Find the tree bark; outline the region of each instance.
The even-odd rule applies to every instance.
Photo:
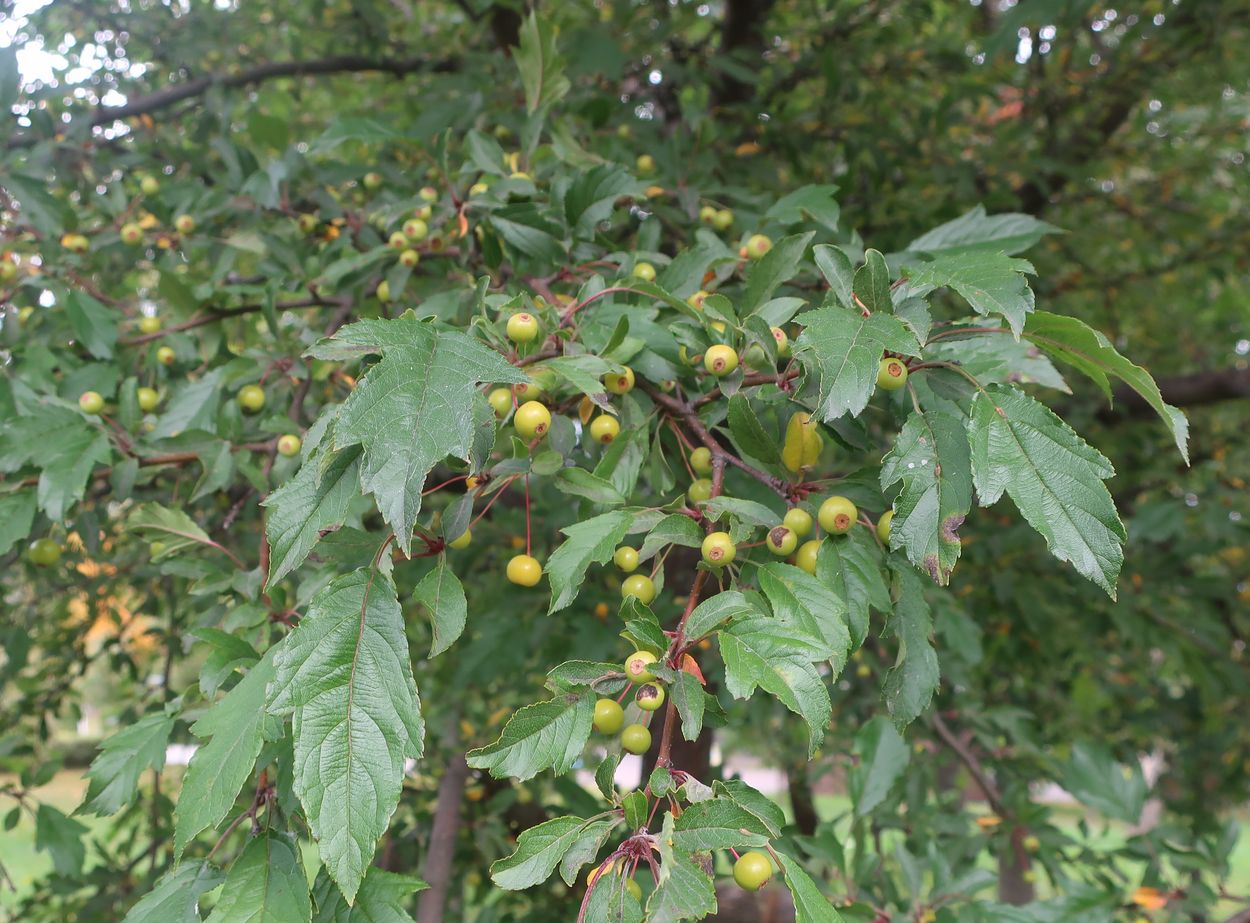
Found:
[[[819,821],[815,807],[806,762],[790,767],[787,771],[787,785],[796,827],[802,835],[811,836],[815,834]]]
[[[1004,903],[1018,906],[1033,902],[1036,895],[1034,885],[1025,875],[1030,870],[1031,862],[1029,854],[1023,845],[1024,829],[1017,827],[1003,843],[998,857],[999,873],[998,899]]]
[[[1164,401],[1178,407],[1195,407],[1232,399],[1250,400],[1250,368],[1231,367],[1158,378],[1157,382]],[[1152,416],[1154,412],[1146,400],[1130,389],[1120,385],[1114,392],[1114,404],[1099,415],[1105,422],[1128,417]]]
[[[721,31],[720,54],[731,55],[738,51],[750,50],[762,56],[764,49],[763,25],[776,0],[727,0]],[[713,108],[724,105],[743,102],[754,97],[756,83],[723,73],[713,88]]]
[[[460,821],[460,812],[469,771],[463,754],[457,753],[449,762],[439,786],[436,810],[423,869],[423,877],[430,887],[421,893],[418,904],[417,919],[420,923],[442,923],[451,879],[451,872]]]

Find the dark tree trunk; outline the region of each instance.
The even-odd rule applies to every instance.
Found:
[[[806,762],[787,769],[787,785],[796,827],[802,835],[812,836],[816,831],[819,820],[815,807]]]
[[[423,869],[423,877],[430,887],[420,894],[417,915],[418,923],[442,923],[451,879],[452,866],[460,820],[460,812],[469,771],[464,756],[458,753],[451,759],[440,782],[436,810]]]

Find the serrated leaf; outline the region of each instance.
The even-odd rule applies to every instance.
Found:
[[[780,460],[780,450],[775,437],[766,431],[751,407],[750,402],[740,393],[729,399],[727,415],[731,433],[738,447],[745,453],[767,464],[773,464]]]
[[[929,606],[924,596],[924,585],[916,572],[906,567],[893,568],[895,604],[889,625],[898,641],[898,651],[895,663],[886,674],[883,691],[887,708],[897,727],[901,729],[915,719],[927,708],[941,680],[937,656],[931,642],[932,620]]]
[[[545,569],[553,592],[548,614],[564,609],[574,601],[584,580],[586,571],[592,563],[601,565],[610,560],[615,549],[627,533],[633,518],[627,511],[611,511],[561,529],[567,538],[549,557]]]
[[[704,506],[704,513],[708,518],[715,521],[728,514],[746,523],[767,528],[777,525],[780,519],[779,515],[763,504],[754,501],[720,495],[713,498]]]
[[[591,237],[596,224],[610,217],[615,207],[616,200],[622,196],[636,194],[641,191],[640,184],[632,178],[619,166],[612,164],[602,164],[591,168],[577,175],[564,198],[565,217],[570,227],[575,228],[580,236]],[[603,354],[611,350],[604,349]]]
[[[36,499],[35,492],[30,490],[21,490],[0,496],[0,554],[5,554],[15,545],[29,536],[33,522],[36,509]]]
[[[696,677],[684,671],[678,671],[675,682],[670,686],[669,693],[682,723],[682,736],[690,742],[697,739],[702,729],[706,704],[704,689]]]
[[[608,400],[608,395],[602,381],[603,377],[613,369],[614,365],[594,355],[579,355],[558,357],[547,361],[536,368],[553,371],[573,387],[588,397],[601,408],[610,409],[612,406]]]
[[[858,648],[867,636],[870,608],[886,614],[892,609],[888,585],[882,571],[882,555],[876,543],[866,530],[853,529],[850,533],[836,540],[824,540],[818,554],[817,579],[847,604],[847,618],[853,647]]]
[[[849,652],[850,640],[845,603],[815,577],[794,566],[774,561],[757,569],[760,587],[773,611],[774,617],[801,630],[803,634],[820,638],[823,644],[819,651],[833,666],[835,674],[844,666]]]
[[[889,269],[883,256],[878,250],[868,249],[864,255],[865,263],[855,271],[852,288],[857,307],[872,312],[891,312],[893,308],[891,293],[891,278]]]
[[[712,631],[728,620],[739,617],[760,614],[759,609],[740,592],[733,590],[728,590],[713,595],[697,605],[686,622],[684,630],[685,637],[692,640],[698,639]]]
[[[430,469],[450,455],[467,461],[474,439],[472,406],[475,389],[482,383],[521,383],[526,377],[497,354],[459,331],[439,329],[431,322],[419,321],[411,311],[394,320],[369,319],[344,327],[330,340],[321,342],[308,353],[321,358],[338,358],[379,352],[383,358],[365,374],[343,404],[334,427],[334,443],[339,449],[358,444],[364,448],[360,468],[361,487],[376,498],[379,510],[396,534],[397,545],[407,554],[411,549],[413,528],[422,503],[421,492]]]
[[[1153,408],[1168,427],[1184,460],[1189,464],[1188,443],[1188,422],[1181,411],[1165,402],[1157,385],[1149,373],[1120,354],[1103,334],[1076,318],[1036,311],[1026,322],[1024,336],[1054,358],[1073,366],[1093,380],[1109,399],[1113,395],[1108,376],[1114,376],[1125,383]]]
[[[101,745],[101,750],[86,772],[89,782],[83,803],[74,813],[106,815],[114,814],[134,799],[140,777],[147,770],[160,771],[164,766],[168,741],[176,720],[162,712],[155,712],[147,715],[108,738]]]
[[[216,888],[222,883],[222,873],[203,860],[188,860],[174,867],[158,880],[151,891],[135,904],[125,916],[123,923],[201,923],[202,919],[199,912],[199,899],[203,894]]]
[[[221,396],[222,369],[218,368],[176,390],[163,413],[159,416],[151,436],[155,439],[171,438],[185,431],[200,429],[212,431]]]
[[[1103,745],[1079,740],[1073,746],[1071,756],[1063,770],[1061,782],[1066,790],[1081,803],[1110,817],[1132,824],[1139,822],[1148,790],[1139,762],[1134,760],[1123,766],[1117,763],[1109,749]]]
[[[974,483],[982,506],[991,506],[1006,492],[1029,523],[1044,537],[1054,557],[1071,563],[1076,570],[1115,597],[1115,584],[1123,559],[1122,544],[1127,538],[1111,497],[1103,481],[1115,473],[1110,461],[1086,443],[1063,421],[1031,397],[1013,388],[991,384],[975,396],[968,425]]]
[[[620,505],[627,499],[609,482],[580,467],[565,467],[559,471],[554,481],[556,488],[567,494],[582,497],[595,503],[607,505]]]
[[[543,882],[550,876],[585,827],[587,820],[574,816],[561,816],[531,827],[520,834],[515,851],[510,855],[493,863],[490,872],[491,878],[497,886],[505,890],[521,890]]]
[[[795,911],[795,923],[843,923],[843,918],[822,893],[816,883],[798,863],[784,853],[776,853],[777,857],[781,864],[785,882],[792,895]]]
[[[868,720],[857,732],[852,753],[857,757],[848,776],[848,791],[858,817],[866,816],[883,801],[910,761],[910,750],[892,723],[881,715]]]
[[[840,209],[834,197],[838,189],[835,184],[803,186],[777,200],[765,214],[766,218],[789,224],[797,223],[808,217],[832,231],[837,231]]]
[[[489,221],[509,247],[523,255],[549,263],[564,259],[565,248],[561,240],[564,230],[545,213],[541,211],[531,202],[513,204],[494,210],[489,217]]]
[[[825,307],[802,316],[806,327],[795,342],[794,351],[808,373],[819,379],[819,397],[816,415],[824,421],[833,421],[847,413],[857,416],[862,412],[875,388],[879,364],[885,350],[912,356],[919,355],[920,348],[915,336],[903,322],[891,314],[874,312],[865,317],[861,312],[835,307]]]
[[[26,465],[41,469],[35,493],[38,505],[52,521],[62,521],[72,506],[81,499],[95,465],[107,463],[111,457],[108,437],[79,412],[56,406],[42,406],[35,415],[10,418],[0,432],[0,471],[15,471]]]
[[[625,879],[621,874],[614,873],[602,875],[602,880],[597,880],[596,886],[590,894],[580,923],[644,923],[642,908],[635,897],[626,890]]]
[[[895,514],[890,527],[890,546],[904,549],[913,564],[925,570],[938,585],[946,585],[961,551],[958,531],[972,505],[972,484],[968,440],[962,421],[938,411],[911,414],[899,434],[894,446],[881,462],[880,481],[883,491],[899,482],[903,488],[894,503]]]
[[[611,802],[615,801],[615,789],[614,784],[615,774],[621,760],[621,753],[614,752],[606,756],[597,768],[595,774],[596,786],[603,795],[605,799]]]
[[[648,923],[677,923],[682,920],[703,918],[717,910],[716,892],[712,879],[687,853],[676,848],[673,815],[666,811],[659,837],[659,876],[656,888],[648,898],[646,909]]]
[[[560,861],[560,876],[571,888],[576,882],[581,868],[596,858],[608,836],[619,822],[613,818],[590,820],[584,824]]]
[[[470,751],[467,755],[468,764],[473,768],[489,770],[496,778],[511,776],[522,782],[550,767],[557,776],[569,771],[579,757],[590,733],[596,696],[587,691],[560,694],[547,701],[521,708],[512,715],[499,738],[488,746]]]
[[[978,205],[967,213],[928,232],[909,243],[905,249],[909,252],[939,253],[979,249],[998,251],[1011,255],[1026,250],[1047,234],[1059,233],[1061,229],[1026,214],[1008,213],[988,216],[983,206]]]
[[[302,563],[324,533],[340,528],[345,521],[352,501],[359,493],[360,447],[354,446],[329,456],[328,462],[320,453],[310,457],[293,478],[269,494],[261,503],[268,510],[265,525],[270,548],[269,572],[266,586],[271,587]]]
[[[813,247],[814,261],[830,287],[830,291],[839,306],[848,310],[855,309],[853,294],[854,277],[855,271],[851,260],[841,247],[825,244]]]
[[[415,876],[397,874],[373,866],[368,869],[354,902],[349,904],[337,887],[322,868],[314,884],[313,893],[316,910],[313,923],[412,923],[413,918],[406,908],[411,894],[426,889],[429,885]]]
[[[202,740],[212,738],[197,748],[188,765],[175,811],[175,854],[180,855],[189,843],[203,830],[215,827],[222,821],[235,803],[241,789],[251,777],[265,737],[266,724],[274,720],[266,714],[267,687],[274,675],[272,647],[232,689],[191,727],[192,733]]]
[[[111,359],[118,335],[116,313],[86,292],[73,288],[66,295],[64,303],[66,312],[77,337],[96,359]]]
[[[740,849],[761,846],[768,841],[771,834],[767,826],[758,818],[733,801],[720,797],[689,805],[674,822],[674,845],[676,849],[691,852],[718,849]]]
[[[513,49],[513,58],[517,65],[525,93],[527,112],[531,114],[541,107],[547,106],[563,97],[568,91],[571,85],[563,73],[563,63],[557,54],[555,34],[552,25],[532,12],[524,20],[519,33],[519,45]]]
[[[165,545],[163,557],[200,545],[224,551],[221,545],[215,541],[206,533],[182,510],[168,508],[156,503],[148,503],[134,508],[127,519],[127,529],[143,534],[149,540],[159,540]]]
[[[414,590],[414,600],[430,614],[432,629],[431,658],[445,651],[460,637],[466,623],[467,613],[467,603],[462,585],[444,557],[440,557],[436,565],[418,584]]]
[[[274,661],[275,675],[269,689],[271,714],[293,712],[294,788],[319,846],[322,861],[350,903],[354,898],[379,840],[397,806],[406,759],[422,756],[424,726],[410,662],[402,612],[390,576],[362,568],[333,581],[315,595],[303,620],[283,641]]]
[[[49,853],[56,874],[69,877],[81,875],[85,857],[86,847],[81,838],[89,831],[85,825],[69,817],[52,805],[39,803],[35,819],[35,849]]]
[[[763,616],[751,616],[734,621],[720,633],[720,646],[726,672],[726,687],[735,698],[748,699],[757,687],[764,689],[807,722],[809,734],[809,755],[818,749],[832,712],[829,694],[812,662],[825,660],[829,653],[820,638],[795,638],[795,627],[779,619]]]
[[[666,797],[670,793],[675,790],[673,777],[669,769],[663,766],[657,766],[652,771],[647,784],[653,797],[660,798]]]
[[[221,895],[206,923],[308,923],[312,916],[310,893],[299,853],[291,840],[281,834],[265,833],[250,842],[229,869]]]
[[[750,316],[772,297],[779,286],[788,281],[796,274],[804,253],[815,232],[807,232],[782,238],[759,260],[753,264],[747,279],[745,291],[738,305],[738,314],[744,318]]]
[[[728,798],[740,807],[756,817],[764,826],[770,838],[778,838],[786,822],[785,814],[780,806],[766,795],[739,778],[713,782],[713,791],[717,797]]]
[[[923,295],[937,288],[948,287],[958,293],[980,315],[998,314],[1006,318],[1017,340],[1023,331],[1026,315],[1034,310],[1035,297],[1025,274],[1036,274],[1032,264],[1025,260],[1009,257],[1000,252],[976,251],[941,256],[930,262],[911,266],[906,269],[910,289],[917,295]]]
[[[648,534],[639,550],[640,561],[648,560],[662,547],[672,544],[687,547],[700,547],[704,535],[693,519],[683,514],[676,513],[665,516]]]
[[[626,827],[631,830],[638,830],[646,825],[648,811],[648,798],[642,790],[636,790],[622,797],[621,807],[623,811]]]

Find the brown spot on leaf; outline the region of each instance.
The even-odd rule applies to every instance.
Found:
[[[961,541],[957,531],[965,520],[965,516],[960,514],[953,514],[945,519],[942,524],[940,531],[941,538],[945,541],[955,543]]]

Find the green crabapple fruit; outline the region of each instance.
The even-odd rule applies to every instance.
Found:
[[[97,391],[86,391],[79,397],[78,402],[80,409],[85,413],[91,415],[97,415],[103,410],[105,402],[103,397]]]
[[[625,881],[625,888],[636,901],[641,901],[642,897],[642,893],[641,886],[632,878],[627,878]]]
[[[633,276],[646,282],[651,282],[655,280],[657,274],[653,265],[647,262],[637,262],[632,271]]]
[[[375,291],[376,296],[378,300],[385,303],[391,300],[390,286],[388,280],[382,280],[378,285]]]
[[[699,208],[699,220],[704,224],[710,226],[714,224],[718,210],[714,206],[706,205]]]
[[[191,216],[186,214],[182,214],[175,217],[174,228],[181,234],[185,235],[193,232],[196,226],[195,219]]]
[[[613,394],[624,395],[632,391],[635,385],[635,374],[631,368],[625,366],[622,372],[616,373],[610,373],[604,376],[603,383],[606,390]]]
[[[168,366],[173,364],[176,360],[176,353],[170,346],[163,346],[158,348],[156,355],[157,360],[160,364]]]
[[[636,703],[642,711],[653,712],[659,709],[664,703],[666,696],[663,686],[653,683],[648,683],[641,686],[635,694]]]
[[[423,186],[418,193],[419,197],[425,202],[430,203],[436,202],[439,196],[437,189],[431,186]]]
[[[758,260],[768,253],[772,248],[773,244],[770,238],[762,234],[754,234],[747,241],[745,245],[748,256],[752,259]]]
[[[639,173],[648,174],[655,170],[655,160],[650,154],[642,154],[637,157],[636,162],[636,168]]]
[[[646,575],[635,574],[623,581],[621,588],[622,598],[635,598],[645,605],[649,605],[656,595],[656,591],[653,581]]]
[[[798,538],[803,538],[811,532],[813,525],[813,519],[807,511],[798,507],[788,509],[783,519],[783,525],[792,530]]]
[[[501,419],[507,416],[511,411],[513,407],[513,396],[511,391],[506,388],[496,388],[491,391],[488,396],[488,402],[494,411],[497,418]]]
[[[605,735],[614,735],[622,728],[624,721],[624,711],[620,704],[610,698],[600,698],[595,702],[593,724],[596,730]]]
[[[894,510],[888,510],[879,518],[876,527],[876,533],[881,542],[888,546],[889,544],[892,521],[894,514]]]
[[[551,424],[551,414],[545,406],[536,401],[529,401],[520,405],[515,414],[513,423],[518,433],[523,439],[530,440],[545,436]]]
[[[127,223],[122,226],[120,230],[120,239],[125,243],[129,245],[137,245],[143,240],[143,230],[138,224],[132,223]]]
[[[794,552],[798,543],[798,536],[796,532],[784,525],[779,525],[768,532],[766,539],[766,545],[769,551],[775,555],[784,557]]]
[[[363,178],[363,184],[366,189],[373,190],[379,188],[383,182],[383,177],[378,172],[367,172]]]
[[[732,562],[736,556],[736,547],[728,533],[719,531],[708,534],[702,542],[702,557],[705,562],[715,567],[723,567]]]
[[[771,861],[767,855],[758,851],[750,851],[741,855],[734,864],[733,875],[735,882],[746,891],[758,891],[772,877],[773,869]]]
[[[732,347],[722,344],[717,344],[708,348],[703,360],[706,370],[717,377],[722,377],[731,373],[738,367],[739,361],[738,355]]]
[[[645,753],[651,746],[651,735],[648,729],[640,724],[633,724],[624,728],[621,734],[622,749],[632,754],[639,755]]]
[[[706,478],[698,478],[692,482],[687,492],[687,498],[690,503],[697,504],[707,502],[711,497],[713,485],[711,480]]]
[[[407,249],[402,251],[397,261],[402,265],[409,268],[413,268],[417,266],[420,260],[420,255],[417,250]]]
[[[638,686],[655,681],[655,676],[650,669],[650,665],[657,662],[657,656],[649,651],[637,650],[624,661],[623,670],[628,680]]]
[[[703,311],[705,300],[709,297],[710,293],[705,290],[698,290],[686,299],[687,304],[697,311]]]
[[[795,559],[795,566],[811,575],[815,575],[821,542],[817,540],[809,540],[799,547]]]
[[[776,344],[778,357],[787,358],[791,353],[791,349],[788,336],[782,328],[775,326],[770,328]]]
[[[277,450],[279,454],[285,457],[293,457],[299,454],[302,446],[302,441],[299,436],[292,434],[285,434],[280,436],[277,442]]]
[[[420,241],[425,239],[429,233],[429,228],[425,221],[419,218],[412,218],[404,222],[402,229],[403,234],[411,241]]]
[[[56,564],[60,559],[62,551],[61,546],[53,540],[45,537],[36,540],[29,545],[27,552],[27,559],[36,566],[47,567]]]
[[[592,421],[589,428],[590,435],[595,442],[605,445],[610,444],[620,432],[620,425],[616,418],[607,414],[601,414]]]
[[[819,508],[817,517],[822,529],[831,534],[843,535],[850,531],[857,519],[859,513],[853,502],[843,496],[833,496],[826,499]]]
[[[406,235],[401,231],[395,231],[388,237],[388,245],[392,250],[402,251],[408,249],[409,245],[409,241]]]
[[[258,385],[252,384],[242,387],[237,395],[237,402],[244,411],[250,413],[255,413],[262,409],[266,402],[266,396],[264,390]]]
[[[695,473],[703,475],[712,473],[712,461],[711,450],[706,447],[698,447],[692,451],[689,458],[690,466]]]
[[[310,234],[315,231],[319,223],[316,215],[307,213],[298,215],[297,224],[300,231],[305,234]]]
[[[721,209],[717,211],[712,223],[714,228],[719,231],[724,231],[730,228],[734,221],[734,214],[732,210],[728,209]]]
[[[883,358],[880,362],[876,380],[878,388],[888,391],[894,391],[903,388],[906,384],[908,376],[908,371],[904,362],[896,358]]]
[[[146,413],[155,410],[159,403],[159,393],[154,389],[147,387],[139,387],[136,391],[136,398],[139,409]]]
[[[637,550],[629,546],[619,546],[615,551],[613,557],[614,564],[623,572],[630,573],[637,569],[639,562],[639,554]]]
[[[448,547],[456,550],[460,550],[467,547],[471,544],[472,538],[471,530],[466,529],[462,534],[453,540],[447,543]]]
[[[159,316],[151,315],[143,315],[138,322],[138,329],[143,334],[152,334],[157,332],[162,328],[162,323]]]
[[[543,392],[543,388],[541,384],[531,379],[530,381],[515,384],[512,389],[518,400],[522,402],[539,399]]]
[[[519,554],[510,559],[506,567],[506,577],[511,583],[526,587],[534,587],[542,577],[542,566],[537,559],[527,554]]]
[[[512,315],[507,322],[506,329],[508,338],[517,343],[527,343],[532,341],[539,335],[539,323],[535,315],[524,312]]]
[[[145,195],[156,195],[160,189],[159,181],[155,177],[149,176],[144,176],[140,181],[140,186],[141,192]]]

